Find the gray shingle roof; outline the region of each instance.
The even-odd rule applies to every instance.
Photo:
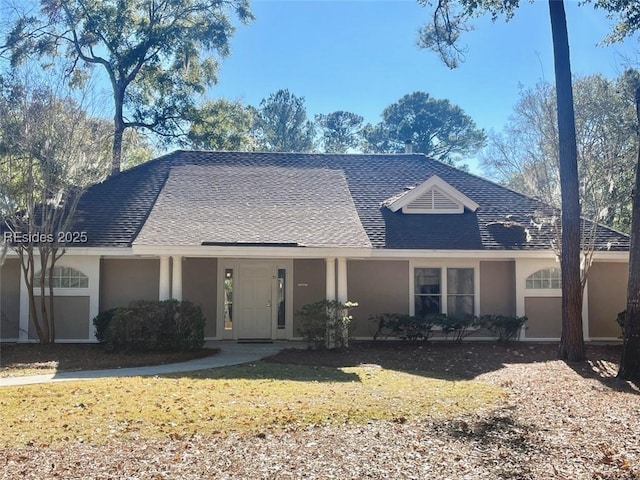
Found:
[[[496,250],[548,250],[555,236],[547,224],[539,229],[532,223],[538,212],[549,209],[540,202],[481,178],[418,154],[406,155],[355,155],[177,151],[112,177],[87,191],[79,205],[80,218],[75,229],[88,231],[88,246],[129,246],[136,242],[162,242],[182,244],[195,242],[300,243],[330,245],[324,242],[346,242],[350,245],[363,242],[362,228],[373,248]],[[479,210],[458,215],[409,215],[390,211],[382,205],[385,200],[402,193],[406,187],[420,184],[435,174],[480,205]],[[288,190],[303,200],[305,209],[312,209],[312,201],[317,201],[317,224],[327,223],[327,231],[320,231],[297,210],[294,201],[285,207],[286,193],[277,188],[278,177],[286,174]],[[612,229],[599,227],[597,243],[600,250],[628,250],[628,237]],[[249,195],[257,205],[259,192],[278,202],[264,204],[262,211],[271,220],[262,222],[241,205]],[[326,211],[343,207],[347,188],[360,221],[355,221],[352,207],[345,210],[347,217],[340,222],[339,215]],[[180,207],[175,209],[168,203],[173,198],[179,199]],[[221,224],[233,224],[233,231],[223,232]],[[237,183],[240,177],[252,178],[249,184]],[[271,223],[276,221],[283,234],[278,234]],[[223,222],[209,214],[226,215]]]
[[[295,244],[300,246],[331,247],[372,247],[361,224],[342,171],[323,168],[288,168],[277,166],[226,166],[212,164],[180,166],[172,168],[168,178],[148,218],[134,243],[142,245],[200,245],[204,243],[241,244]]]

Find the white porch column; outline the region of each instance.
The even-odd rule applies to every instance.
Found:
[[[526,273],[524,270],[523,264],[517,259],[515,259],[515,275],[516,315],[517,316],[521,317],[525,315],[525,293]],[[526,338],[526,326],[523,325],[520,332],[520,339],[523,340]]]
[[[169,256],[163,255],[160,258],[159,286],[159,300],[161,301],[170,299],[171,296],[170,291],[170,273]]]
[[[182,256],[172,256],[172,293],[171,297],[176,300],[182,301]]]
[[[517,259],[515,261],[515,278],[516,286],[515,284],[516,304],[516,316],[525,316],[525,292],[526,272],[523,266],[522,262]]]
[[[343,304],[348,301],[347,273],[347,262],[346,258],[341,257],[337,259],[337,300]]]
[[[325,259],[326,265],[326,300],[331,301],[336,300],[336,291],[335,258],[331,257]]]

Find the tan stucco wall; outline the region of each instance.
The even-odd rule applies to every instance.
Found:
[[[89,296],[59,296],[54,298],[54,314],[56,333],[56,340],[85,340],[89,339],[90,330],[89,319]],[[29,338],[37,338],[37,334],[33,323],[30,317],[29,328]],[[39,307],[40,297],[36,297],[37,306]]]
[[[160,265],[158,259],[102,259],[100,267],[100,312],[112,308],[128,306],[132,301],[145,300],[159,300],[159,269]]]
[[[369,337],[374,335],[377,326],[370,320],[371,316],[384,313],[409,313],[409,261],[389,261],[356,260],[347,262],[348,294],[349,301],[357,302],[358,306],[351,311],[355,328],[352,336],[361,337]]]
[[[217,299],[217,259],[213,258],[186,258],[183,262],[182,268],[183,288],[183,299],[200,306],[206,320],[205,329],[205,337],[215,337],[216,333]]]
[[[561,297],[525,297],[525,315],[528,317],[526,335],[527,338],[559,338],[561,334],[561,319],[562,312],[561,301]]]
[[[17,339],[19,330],[20,292],[20,280],[21,270],[19,259],[6,259],[1,268],[1,296],[0,300],[1,304],[0,325],[0,339]]]
[[[618,338],[622,332],[616,322],[617,314],[626,309],[626,292],[628,277],[628,263],[614,263],[594,262],[590,268],[588,276],[588,301],[589,337],[611,337]]]
[[[294,336],[300,336],[297,329],[298,323],[298,317],[297,313],[304,305],[317,302],[325,299],[326,291],[326,268],[324,259],[303,259],[299,260],[294,260],[293,277],[293,309],[294,315],[293,332]]]
[[[480,261],[480,314],[491,314],[512,316],[516,314],[516,299],[515,262],[511,261]]]

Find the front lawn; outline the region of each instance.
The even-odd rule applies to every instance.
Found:
[[[0,399],[0,445],[56,445],[81,442],[100,444],[115,438],[123,437],[138,441],[156,438],[179,438],[216,433],[263,433],[276,430],[298,429],[313,425],[360,423],[381,420],[389,420],[402,423],[426,418],[443,418],[466,414],[495,404],[504,397],[501,388],[473,381],[444,380],[423,375],[384,369],[377,365],[367,365],[339,368],[257,362],[251,364],[166,377],[104,379],[95,381],[2,388]]]
[[[457,345],[439,343],[410,345],[387,342],[354,345],[342,352],[285,351],[263,362],[170,377],[121,379],[0,388],[0,479],[205,479],[352,479],[579,480],[640,480],[640,397],[636,386],[614,379],[620,347],[587,346],[588,362],[570,363],[557,360],[557,345],[472,343]]]

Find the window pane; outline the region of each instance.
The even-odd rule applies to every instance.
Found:
[[[224,330],[232,330],[233,314],[233,269],[225,269],[224,278]]]
[[[416,268],[414,271],[415,316],[422,317],[441,312],[441,269],[437,268]]]
[[[286,269],[278,269],[278,302],[277,325],[279,329],[285,329],[286,309]]]
[[[474,295],[450,295],[447,299],[447,315],[452,317],[468,315],[474,315]]]
[[[561,289],[561,272],[559,268],[550,268],[548,269],[543,269],[535,272],[526,279],[525,287],[528,289]]]
[[[474,288],[473,269],[466,268],[462,269],[458,268],[449,268],[447,271],[447,288],[449,294],[474,294]]]
[[[430,314],[434,314],[441,313],[441,297],[439,296],[415,295],[415,317],[424,317]]]
[[[81,272],[70,267],[66,267],[56,266],[51,273],[51,283],[54,288],[88,288],[88,277]],[[40,287],[40,278],[41,272],[39,272],[35,275],[34,282],[34,287]],[[48,275],[48,271],[44,281],[47,288],[49,287]]]
[[[415,279],[414,286],[415,294],[441,294],[440,282],[441,274],[441,269],[437,268],[415,268]]]

